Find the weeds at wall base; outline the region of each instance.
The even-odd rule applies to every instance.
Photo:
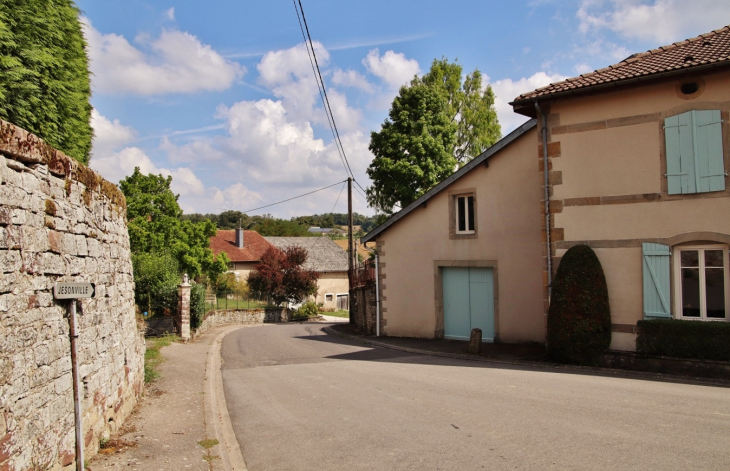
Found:
[[[162,336],[148,339],[145,353],[144,364],[144,380],[145,384],[149,384],[160,376],[157,367],[164,361],[164,357],[161,355],[160,350],[163,347],[168,346],[179,339],[179,337],[171,334],[167,334]]]

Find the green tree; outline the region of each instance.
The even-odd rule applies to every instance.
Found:
[[[181,280],[177,261],[168,253],[138,253],[132,255],[133,268],[135,283],[135,299],[138,306],[152,315],[173,312],[177,306],[177,287]]]
[[[500,139],[501,135],[501,127],[498,120],[495,107],[493,90],[490,85],[482,88],[482,73],[477,69],[463,77],[463,67],[457,62],[451,63],[445,58],[434,60],[429,71],[423,77],[414,79],[412,83],[421,83],[432,87],[439,91],[447,103],[447,113],[452,122],[456,123],[455,147],[454,154],[460,166],[466,163],[477,156]]]
[[[372,132],[369,149],[375,157],[366,172],[374,184],[366,190],[369,205],[381,213],[392,214],[394,206],[406,207],[433,186],[454,172],[457,162],[454,153],[456,125],[449,117],[447,103],[443,96],[436,88],[415,82],[408,86],[403,86],[393,102],[389,115],[379,132]]]
[[[180,271],[188,274],[192,278],[200,276],[213,264],[214,260],[208,241],[216,232],[216,226],[207,219],[197,223],[181,219],[182,212],[177,201],[178,197],[170,188],[172,178],[154,174],[144,175],[136,167],[133,174],[121,181],[120,186],[127,199],[128,229],[132,254],[146,253],[153,254],[169,253],[177,262]]]
[[[51,145],[84,164],[88,164],[93,132],[90,123],[91,106],[89,100],[91,94],[88,61],[85,51],[86,44],[78,18],[79,10],[72,0],[3,0],[0,4],[0,117],[37,135]]]

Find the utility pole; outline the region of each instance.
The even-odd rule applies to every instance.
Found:
[[[353,236],[353,223],[352,200],[352,179],[350,176],[347,181],[348,181],[348,277],[351,281],[355,266]],[[350,323],[353,323],[352,308],[351,310],[352,301],[348,294],[348,301],[349,319]]]

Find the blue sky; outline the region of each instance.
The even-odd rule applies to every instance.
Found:
[[[95,138],[91,166],[115,183],[139,166],[143,172],[173,175],[173,187],[185,212],[218,213],[226,209],[245,210],[266,205],[342,181],[347,177],[327,125],[293,5],[291,0],[241,1],[76,0],[81,9],[91,60]],[[730,3],[725,0],[660,0],[406,1],[347,2],[332,0],[302,0],[337,125],[356,180],[365,188],[370,184],[365,171],[373,157],[367,149],[371,131],[379,129],[400,86],[427,70],[434,58],[458,59],[467,73],[478,67],[496,93],[498,115],[504,135],[526,119],[513,113],[507,103],[523,92],[615,63],[633,54],[730,25]],[[326,190],[251,214],[269,213],[284,218],[307,214],[346,211],[346,198],[339,184]],[[372,215],[362,194],[354,192],[354,210]]]

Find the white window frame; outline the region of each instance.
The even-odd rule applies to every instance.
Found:
[[[472,212],[475,207],[475,194],[473,193],[454,195],[453,199],[454,203],[455,231],[456,235],[472,234],[476,234],[476,214],[471,214],[474,225],[471,229],[468,226],[470,217],[468,199],[470,196],[472,199]],[[467,230],[459,230],[459,200],[463,198],[464,199],[465,213],[465,218],[464,225]]]
[[[676,319],[714,322],[730,322],[730,268],[728,264],[730,260],[729,251],[729,246],[725,244],[706,245],[690,245],[674,246],[672,253],[673,261],[674,295],[674,316]],[[704,253],[700,257],[699,263],[700,281],[700,317],[686,317],[682,315],[682,293],[681,260],[680,251],[695,250],[701,251],[710,250],[723,250],[724,277],[725,285],[724,289],[725,303],[725,318],[706,318],[706,286],[704,282],[705,276]]]
[[[335,293],[325,293],[324,298],[324,302],[327,303],[333,302],[336,301]],[[328,301],[327,298],[329,296],[333,297],[332,298],[332,299]]]

